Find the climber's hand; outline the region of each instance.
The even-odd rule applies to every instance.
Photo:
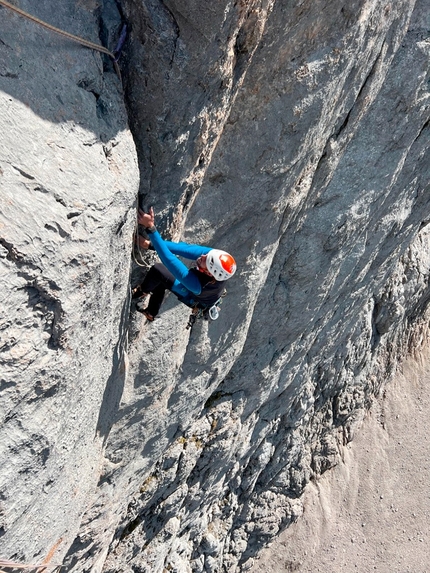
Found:
[[[149,240],[145,238],[140,235],[138,235],[137,240],[139,247],[145,250],[149,249],[150,245],[151,244]]]
[[[138,214],[138,223],[142,225],[147,228],[149,228],[155,226],[154,211],[152,207],[151,207],[149,211],[149,213],[145,213],[143,210],[139,209]]]

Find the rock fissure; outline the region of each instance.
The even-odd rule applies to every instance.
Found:
[[[333,137],[334,140],[338,140],[351,122],[352,117],[359,118],[361,110],[365,109],[368,107],[366,99],[369,95],[369,92],[372,92],[373,84],[376,77],[376,82],[380,83],[379,77],[382,72],[383,74],[382,66],[386,55],[387,47],[384,41],[380,50],[374,61],[359,90],[352,106],[347,113],[342,123],[335,133]]]

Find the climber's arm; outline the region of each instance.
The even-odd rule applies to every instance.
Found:
[[[153,227],[151,228],[147,228],[147,231],[150,236],[151,242],[155,249],[161,261],[174,276],[181,283],[190,291],[197,295],[201,293],[201,285],[196,275],[189,270],[184,263],[182,263],[168,247],[169,242],[164,241],[156,229]]]

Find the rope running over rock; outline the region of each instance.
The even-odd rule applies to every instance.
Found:
[[[80,37],[58,28],[32,15],[4,0],[0,0],[0,5],[10,9],[21,16],[30,20],[43,27],[68,39],[85,47],[98,51],[107,55],[112,59],[115,70],[120,80],[121,80],[121,75],[118,63],[117,63],[115,54],[103,46]]]

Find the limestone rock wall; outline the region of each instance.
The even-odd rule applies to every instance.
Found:
[[[134,143],[128,128],[121,86],[110,65],[100,55],[46,31],[6,9],[0,7],[0,197],[0,269],[1,293],[0,322],[0,557],[40,563],[51,553],[52,564],[60,561],[78,533],[81,517],[98,484],[104,443],[113,416],[107,393],[118,396],[125,377],[124,352],[129,294],[130,253],[135,217],[135,201],[139,178]],[[92,2],[56,2],[42,1],[20,3],[20,7],[60,28],[99,43],[100,13]]]
[[[240,54],[234,48],[243,22],[238,20],[228,33],[233,42],[207,43],[189,29],[203,29],[201,9],[184,18],[183,4],[171,2],[162,6],[177,48],[170,60],[157,50],[160,33],[154,32],[154,5],[148,2],[139,49],[145,65],[134,70],[146,79],[134,89],[131,75],[129,97],[132,124],[138,144],[144,151],[141,166],[150,175],[141,188],[145,201],[159,207],[167,231],[177,233],[177,214],[164,209],[173,195],[180,215],[188,210],[185,237],[232,250],[239,260],[239,276],[232,280],[219,322],[196,327],[189,339],[182,329],[188,313],[169,301],[156,329],[148,325],[134,359],[139,387],[132,416],[144,398],[157,407],[157,420],[142,421],[141,452],[150,461],[169,443],[169,448],[150,472],[145,470],[122,526],[118,529],[105,571],[115,571],[126,562],[145,571],[162,571],[164,567],[180,571],[232,571],[252,557],[259,546],[301,513],[300,494],[308,481],[335,463],[338,445],[351,439],[373,395],[380,391],[407,346],[415,344],[410,324],[425,310],[428,292],[427,220],[429,207],[428,102],[428,56],[427,7],[419,4],[411,21],[412,3],[361,2],[342,6],[324,2],[301,3],[299,7],[276,1],[264,14],[262,36],[237,85],[233,77]],[[222,112],[223,130],[215,146],[207,141],[207,164],[196,150],[197,137],[188,138],[198,119]],[[125,443],[123,423],[111,434],[112,444]],[[218,71],[217,81],[198,90],[198,82]],[[194,68],[196,58],[210,60],[209,69]],[[248,3],[245,21],[260,4]],[[161,80],[151,65],[152,57],[163,72]],[[156,102],[157,114],[144,111]],[[233,4],[226,3],[218,10],[232,10]],[[191,102],[188,84],[196,86]],[[204,177],[195,193],[195,178]],[[230,56],[231,68],[221,66]]]
[[[138,154],[140,184],[120,87],[109,63],[95,54],[49,38],[7,13],[0,26],[0,46],[5,55],[0,87],[13,112],[2,119],[7,139],[2,156],[3,198],[1,243],[4,250],[2,279],[9,288],[1,325],[5,363],[1,389],[6,422],[2,426],[2,459],[15,461],[3,471],[0,552],[10,558],[63,561],[65,571],[230,572],[246,569],[261,546],[302,514],[301,495],[307,483],[335,464],[340,445],[351,440],[373,396],[381,392],[405,353],[422,345],[429,297],[429,8],[423,0],[358,0],[341,5],[323,0],[297,3],[273,0],[203,3],[178,0],[124,0],[118,3],[66,2],[56,16],[64,27],[71,19],[79,33],[111,42],[118,34],[121,17],[128,22],[129,36],[121,61],[128,119]],[[139,183],[141,205],[154,204],[163,234],[228,249],[237,258],[239,270],[230,285],[217,322],[198,322],[191,332],[185,329],[189,312],[169,296],[157,321],[148,325],[129,303],[130,255],[134,224],[133,203]],[[132,286],[139,281],[151,257],[132,267]],[[42,71],[31,42],[44,43]],[[49,2],[40,2],[40,17],[49,18]],[[16,30],[27,40],[16,46]]]

